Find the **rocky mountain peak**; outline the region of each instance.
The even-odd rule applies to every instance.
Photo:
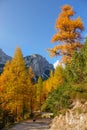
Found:
[[[54,69],[52,64],[48,64],[50,63],[46,60],[47,59],[42,56],[38,54],[34,54],[29,56],[24,57],[25,63],[27,67],[32,67],[32,68],[34,72],[36,77],[37,77],[41,76],[43,79],[47,79],[49,77],[50,71],[51,70],[53,70]],[[0,73],[1,73],[5,64],[7,60],[11,60],[12,58],[6,54],[4,53],[2,49],[0,49]]]
[[[6,54],[4,53],[2,49],[0,49],[0,64],[5,64],[7,60],[11,60],[12,58]]]
[[[38,76],[43,76],[41,77],[45,78],[43,77],[48,78],[50,71],[51,70],[53,70],[53,65],[52,64],[48,64],[50,63],[46,60],[47,59],[42,56],[38,54],[32,54],[34,55],[24,57],[25,62],[27,67],[30,67],[31,66],[37,77]]]
[[[3,70],[3,68],[7,60],[11,60],[12,58],[6,54],[4,53],[2,49],[0,49],[0,74]]]

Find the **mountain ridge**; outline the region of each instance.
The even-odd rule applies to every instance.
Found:
[[[53,65],[48,62],[46,58],[39,54],[34,54],[26,56],[24,58],[25,63],[27,67],[32,67],[32,68],[34,72],[36,77],[37,77],[41,76],[43,79],[47,79],[49,77],[50,71],[51,70],[55,69],[54,68]],[[3,70],[3,68],[7,60],[11,60],[13,58],[9,56],[4,52],[2,51],[4,50],[0,49],[0,72],[4,71]]]

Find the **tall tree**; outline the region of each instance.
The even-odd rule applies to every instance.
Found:
[[[9,63],[9,62],[6,64],[3,72],[0,78],[1,85],[0,86],[0,87],[4,88],[3,94],[4,96],[4,100],[5,98],[7,102],[4,102],[6,111],[8,111],[12,114],[15,115],[15,119],[17,120],[21,120],[18,118],[23,118],[25,113],[25,110],[27,106],[26,102],[27,98],[26,96],[27,88],[26,79],[27,73],[25,64],[22,53],[20,48],[17,48],[15,52],[14,56],[10,64]]]
[[[26,79],[27,73],[25,64],[22,53],[20,48],[18,46],[18,49],[17,47],[13,58],[11,64],[11,71],[12,75],[11,80],[12,84],[11,88],[13,88],[12,92],[13,91],[14,91],[15,97],[14,99],[16,100],[14,101],[16,105],[15,110],[16,108],[16,113],[19,117],[20,115],[24,116],[24,114],[26,106],[25,107],[26,103],[25,105],[26,97],[27,88],[26,83]]]
[[[8,60],[6,64],[5,64],[3,72],[0,77],[0,120],[2,120],[2,123],[1,123],[3,127],[7,124],[7,120],[10,110],[9,112],[9,107],[8,107],[13,95],[11,92],[10,86],[11,84],[9,81],[11,75],[10,74],[10,63]],[[0,127],[1,129],[1,125]]]
[[[75,52],[73,51],[79,51],[79,50],[82,46],[81,41],[82,37],[81,36],[81,31],[85,30],[84,29],[84,28],[81,18],[79,17],[75,19],[72,19],[72,15],[73,17],[75,13],[73,9],[70,5],[64,5],[62,8],[62,10],[58,17],[56,21],[56,25],[55,26],[57,33],[53,36],[52,41],[53,42],[54,42],[58,41],[59,43],[59,45],[57,45],[53,48],[52,49],[48,49],[48,52],[49,50],[51,56],[59,55],[62,56],[62,60],[64,63],[67,62],[71,61],[73,53]]]
[[[64,74],[64,68],[60,65],[58,66],[57,66],[54,72],[54,76],[53,80],[54,84],[54,88],[57,88],[59,86],[61,86],[59,85],[63,83],[65,79]]]
[[[40,112],[41,110],[42,101],[43,91],[43,82],[41,77],[38,78],[37,89],[37,99],[39,106]]]
[[[50,76],[43,84],[43,88],[45,92],[46,97],[45,95],[46,98],[48,94],[52,92],[52,91],[56,89],[62,84],[63,84],[63,83],[65,80],[64,72],[64,68],[60,65],[58,66],[57,66],[55,70],[50,72]]]
[[[36,104],[36,86],[34,80],[35,75],[34,74],[33,70],[30,66],[28,69],[27,78],[27,83],[28,91],[27,89],[28,94],[29,94],[27,98],[29,98],[29,103],[28,106],[29,104],[30,117],[32,117],[34,113],[33,112],[35,108]]]

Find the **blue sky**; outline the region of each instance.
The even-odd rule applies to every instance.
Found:
[[[55,22],[61,10],[61,6],[62,6],[65,4],[70,4],[74,9],[76,13],[76,17],[79,16],[81,17],[85,27],[85,30],[83,34],[85,36],[87,33],[87,0],[0,0],[0,48],[7,54],[11,56],[13,56],[16,47],[20,47],[24,56],[34,54],[40,54],[46,58],[50,63],[54,63],[60,57],[52,58],[51,59],[46,49],[48,48],[52,48],[55,44],[51,43],[51,39],[53,35],[54,33],[55,35],[56,31],[54,27],[55,26]]]

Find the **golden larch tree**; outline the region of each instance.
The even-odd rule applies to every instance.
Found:
[[[12,76],[10,77],[11,83],[11,88],[13,93],[14,91],[14,97],[15,95],[14,102],[15,106],[14,108],[17,115],[17,118],[20,118],[21,114],[23,118],[26,110],[27,105],[26,104],[27,97],[26,96],[27,92],[26,94],[27,90],[26,80],[27,74],[26,67],[23,57],[21,49],[18,47],[17,47],[15,51],[14,56],[12,60],[11,64],[10,68],[11,66],[11,74]]]
[[[41,111],[41,107],[42,103],[43,99],[42,101],[43,96],[42,98],[43,94],[43,81],[41,75],[38,79],[37,86],[37,100],[40,111]]]
[[[35,75],[33,71],[32,67],[30,67],[28,68],[27,79],[27,86],[28,90],[27,91],[29,95],[28,94],[29,102],[28,100],[29,109],[30,117],[32,117],[34,113],[33,113],[35,109],[36,105],[36,89],[35,80],[34,82]]]
[[[71,61],[73,53],[75,52],[73,51],[79,51],[82,46],[81,41],[82,37],[81,36],[81,31],[85,30],[84,29],[84,28],[81,18],[79,17],[75,19],[72,18],[72,15],[73,17],[75,13],[73,9],[70,5],[66,5],[62,6],[61,10],[62,10],[60,14],[58,16],[58,18],[57,18],[55,27],[57,32],[52,38],[52,42],[54,42],[58,41],[58,44],[60,44],[53,47],[55,48],[49,49],[47,50],[51,53],[50,54],[52,57],[58,55],[62,56],[62,60],[64,63],[69,62]]]
[[[10,73],[10,63],[8,60],[4,67],[3,72],[0,76],[0,119],[2,120],[2,124],[5,125],[7,122],[7,116],[9,113],[9,106],[8,108],[9,103],[11,100],[13,96],[13,94],[11,92],[10,85],[11,85],[9,81],[9,79],[11,75],[9,75]]]

